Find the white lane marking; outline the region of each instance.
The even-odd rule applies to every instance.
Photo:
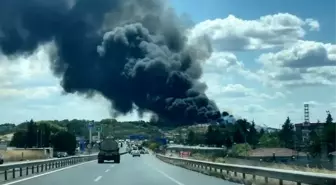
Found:
[[[57,172],[61,171],[75,167],[83,165],[88,163],[95,162],[95,159],[94,161],[90,161],[74,165],[66,167],[59,169],[54,170],[49,172],[47,172],[40,174],[32,176],[17,180],[3,184],[4,185],[10,185],[25,181],[39,177],[51,174]]]
[[[155,170],[160,173],[164,176],[172,181],[178,185],[186,185],[182,183],[170,176],[164,172],[160,170],[159,169],[152,166],[146,163],[145,164]]]
[[[113,163],[110,167],[112,167],[110,168],[114,167]]]
[[[110,170],[108,169],[106,170],[104,171],[107,172]]]
[[[94,181],[96,182],[100,180],[102,177],[103,176],[98,176]]]

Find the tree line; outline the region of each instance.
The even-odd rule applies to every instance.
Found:
[[[78,145],[76,141],[76,136],[82,137],[85,141],[86,144],[89,144],[89,135],[88,124],[92,123],[96,126],[102,127],[101,139],[102,138],[108,135],[112,135],[118,138],[125,138],[132,134],[155,135],[157,131],[149,122],[141,121],[119,122],[115,119],[103,119],[100,121],[72,119],[74,120],[52,120],[36,121],[32,120],[21,123],[17,125],[7,123],[0,125],[0,132],[2,135],[14,133],[12,139],[9,144],[11,146],[20,148],[49,147],[53,147],[55,151],[65,151],[72,155]],[[97,135],[95,128],[93,128],[93,135]]]
[[[35,122],[31,120],[22,124],[21,124],[17,131],[13,135],[11,142],[8,144],[11,146],[21,148],[34,148],[49,147],[53,147],[55,151],[64,151],[70,154],[74,154],[77,143],[76,142],[76,138],[74,134],[70,132],[65,128],[51,123],[46,121]]]
[[[195,129],[190,129],[185,140],[183,141],[176,141],[191,145],[204,145],[221,147],[224,146],[230,148],[237,144],[246,144],[250,146],[250,148],[271,148],[280,147],[292,149],[299,151],[309,152],[311,155],[315,156],[320,155],[323,148],[323,146],[328,153],[336,150],[335,138],[335,124],[331,115],[328,111],[326,120],[323,124],[322,130],[315,129],[310,131],[309,136],[309,140],[305,142],[305,146],[300,145],[298,134],[295,131],[294,125],[288,116],[280,130],[269,131],[264,129],[257,130],[254,121],[250,122],[245,119],[238,119],[233,123],[229,123],[218,125],[209,125],[205,133],[199,132]]]

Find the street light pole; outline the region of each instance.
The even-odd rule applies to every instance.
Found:
[[[89,131],[89,143],[91,146],[92,140],[92,128],[90,126]]]

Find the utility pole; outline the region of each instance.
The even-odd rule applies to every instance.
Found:
[[[41,128],[40,133],[40,147],[44,148],[42,147],[44,147],[43,142],[43,131]]]
[[[40,147],[39,146],[39,136],[38,138],[39,134],[39,129],[35,130],[37,131],[36,134],[36,148]]]
[[[94,121],[93,120],[90,124],[89,122],[88,128],[89,126],[89,144],[91,147],[92,141],[92,129],[94,125]]]
[[[91,146],[92,140],[92,128],[89,128],[89,143]]]

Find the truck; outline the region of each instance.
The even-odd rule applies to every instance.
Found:
[[[107,138],[103,140],[99,143],[98,164],[99,163],[104,163],[105,160],[113,160],[115,164],[116,163],[120,163],[120,162],[119,143],[112,138]]]

